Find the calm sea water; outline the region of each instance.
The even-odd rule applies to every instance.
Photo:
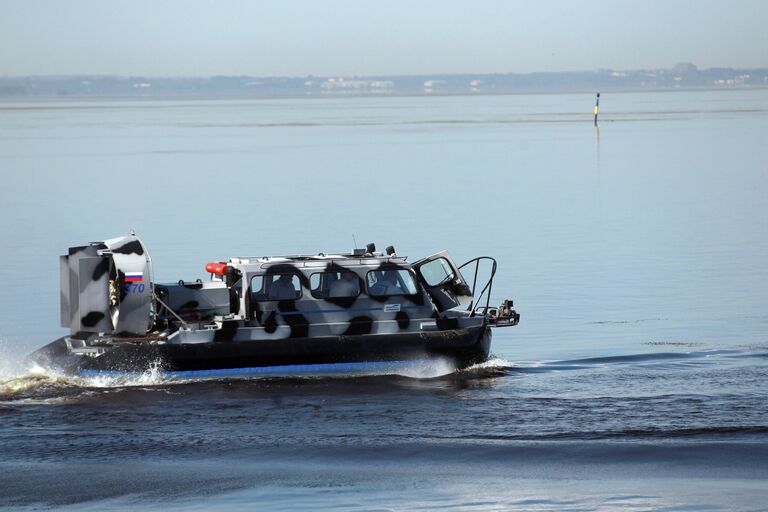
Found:
[[[768,91],[603,94],[600,130],[591,125],[591,94],[465,97],[256,100],[71,101],[5,102],[0,112],[0,507],[94,509],[329,509],[614,510],[766,510],[768,490]],[[204,263],[234,256],[345,250],[370,240],[416,258],[447,248],[458,261],[489,254],[500,261],[493,302],[511,296],[523,318],[519,326],[495,331],[492,363],[457,374],[439,362],[401,376],[168,383],[152,372],[131,381],[84,381],[26,367],[23,356],[58,336],[58,255],[71,245],[117,236],[133,228],[146,241],[159,282],[205,277]]]

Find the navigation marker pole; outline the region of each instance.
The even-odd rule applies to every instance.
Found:
[[[598,123],[599,104],[600,98],[600,93],[598,92],[597,91],[596,102],[594,109],[594,126],[597,127]]]

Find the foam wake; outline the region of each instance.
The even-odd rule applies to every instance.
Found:
[[[68,391],[87,389],[95,389],[114,388],[134,386],[147,386],[164,384],[166,381],[159,369],[159,365],[153,365],[145,371],[122,375],[96,376],[86,376],[69,375],[34,364],[15,375],[0,374],[0,400],[4,400],[33,397],[49,397],[59,395],[66,395]]]
[[[116,388],[157,386],[229,380],[233,379],[244,380],[280,379],[356,378],[382,376],[395,376],[416,379],[433,379],[456,373],[456,365],[448,358],[432,358],[409,361],[398,361],[375,363],[324,365],[311,365],[221,370],[179,371],[175,372],[163,371],[159,360],[144,371],[129,372],[109,371],[91,371],[78,375],[69,375],[32,363],[29,367],[16,366],[15,372],[0,372],[0,400],[15,400],[27,398],[43,398],[62,397],[83,391]]]

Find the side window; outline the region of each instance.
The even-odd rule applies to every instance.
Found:
[[[424,264],[419,267],[419,272],[429,286],[437,286],[453,279],[455,275],[448,261],[444,258],[438,258]]]
[[[310,276],[310,285],[312,296],[319,299],[355,297],[359,295],[360,291],[360,280],[354,272],[345,271],[343,272],[327,272],[315,273]]]
[[[391,270],[375,270],[368,272],[367,277],[368,291],[371,296],[383,296],[412,295],[418,293],[417,287],[412,274],[409,271],[400,269],[393,269]]]
[[[264,287],[264,276],[258,275],[251,278],[250,295],[252,301],[256,301],[265,300],[267,296]]]
[[[273,275],[260,275],[254,276],[251,280],[251,301],[290,300],[300,299],[301,295],[301,286],[298,276],[291,274],[277,274]]]

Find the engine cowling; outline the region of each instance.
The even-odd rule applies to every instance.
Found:
[[[88,332],[142,336],[147,335],[153,324],[153,291],[151,260],[147,251],[140,239],[133,234],[68,249],[68,254],[60,257],[61,283],[61,326],[69,328],[71,333]]]

